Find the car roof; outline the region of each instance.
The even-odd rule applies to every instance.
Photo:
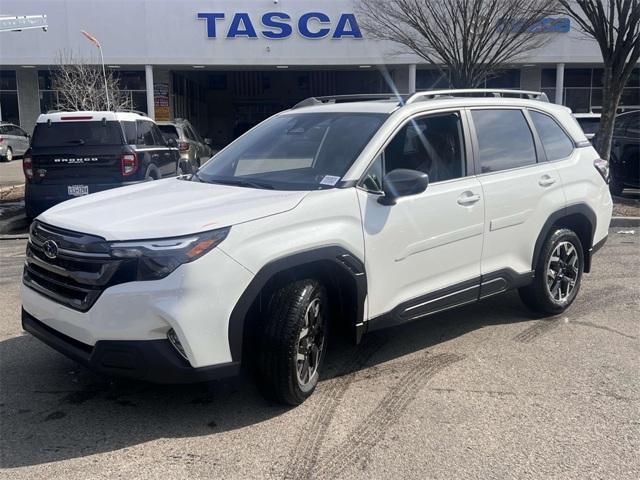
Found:
[[[590,118],[598,119],[601,118],[601,114],[597,113],[575,113],[574,116],[579,119]]]
[[[73,120],[74,121],[99,121],[103,120],[110,121],[130,121],[143,120],[150,121],[155,123],[152,119],[140,113],[134,112],[91,111],[75,111],[71,112],[54,112],[45,114],[41,114],[38,118],[37,123],[58,122]]]
[[[440,97],[413,102],[407,105],[400,105],[398,101],[383,100],[379,101],[360,101],[336,103],[326,103],[295,108],[283,112],[284,114],[301,113],[337,112],[348,113],[378,113],[391,114],[400,110],[410,113],[416,113],[449,108],[498,107],[535,108],[549,113],[570,112],[570,108],[539,100],[520,98],[468,97]]]

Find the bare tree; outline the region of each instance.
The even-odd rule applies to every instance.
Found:
[[[363,28],[374,38],[391,41],[404,46],[449,76],[450,85],[457,88],[476,88],[523,55],[546,44],[548,36],[540,32],[541,21],[557,8],[557,0],[360,0],[359,5]]]
[[[66,111],[107,111],[109,105],[111,110],[130,110],[132,106],[131,98],[120,87],[119,80],[109,70],[106,75],[109,98],[109,104],[106,97],[104,76],[101,68],[92,60],[87,60],[75,56],[70,52],[61,52],[58,56],[57,67],[51,71],[52,81],[52,88],[58,92],[58,98],[56,109]]]
[[[600,127],[595,142],[595,147],[603,159],[609,160],[615,119],[624,88],[640,57],[640,0],[610,0],[606,2],[599,0],[560,0],[561,7],[578,25],[583,32],[597,41],[603,58],[604,65],[603,80],[603,97]]]

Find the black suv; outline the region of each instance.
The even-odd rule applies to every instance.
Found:
[[[610,158],[610,190],[613,195],[621,195],[624,188],[640,188],[640,173],[639,169],[640,159],[640,111],[634,111],[621,114],[616,118]]]
[[[40,115],[33,133],[31,147],[24,156],[23,165],[26,182],[25,191],[25,205],[27,218],[33,218],[49,208],[71,198],[139,182],[174,176],[178,173],[179,153],[176,142],[164,138],[154,121],[138,113],[126,112],[58,112]]]

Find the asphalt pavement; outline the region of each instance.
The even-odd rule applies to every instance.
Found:
[[[299,408],[285,408],[265,402],[247,376],[206,385],[162,386],[104,378],[86,370],[21,331],[19,290],[25,240],[0,240],[0,479],[109,479],[113,478],[292,479],[329,478],[370,479],[640,479],[640,286],[640,232],[622,234],[612,228],[608,243],[595,257],[592,274],[586,275],[576,302],[566,314],[543,320],[526,311],[514,293],[494,297],[475,305],[441,314],[412,324],[366,336],[359,348],[334,339],[327,358],[327,371],[314,396]]]

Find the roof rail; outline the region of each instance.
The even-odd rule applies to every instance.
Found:
[[[119,110],[118,110],[114,113],[132,113],[137,114],[141,116],[147,117],[148,115],[147,113],[140,111],[132,109],[121,109]]]
[[[363,101],[386,100],[396,100],[401,104],[407,96],[404,94],[388,93],[386,94],[358,94],[340,95],[328,96],[310,97],[298,103],[291,108],[294,109],[310,106],[332,103],[354,102]]]
[[[521,90],[499,89],[450,89],[446,90],[430,90],[418,92],[412,95],[406,100],[405,104],[411,104],[419,101],[430,100],[440,97],[472,96],[483,97],[491,96],[494,97],[501,97],[516,96],[519,98],[523,98],[548,102],[548,98],[546,94],[542,92]]]

